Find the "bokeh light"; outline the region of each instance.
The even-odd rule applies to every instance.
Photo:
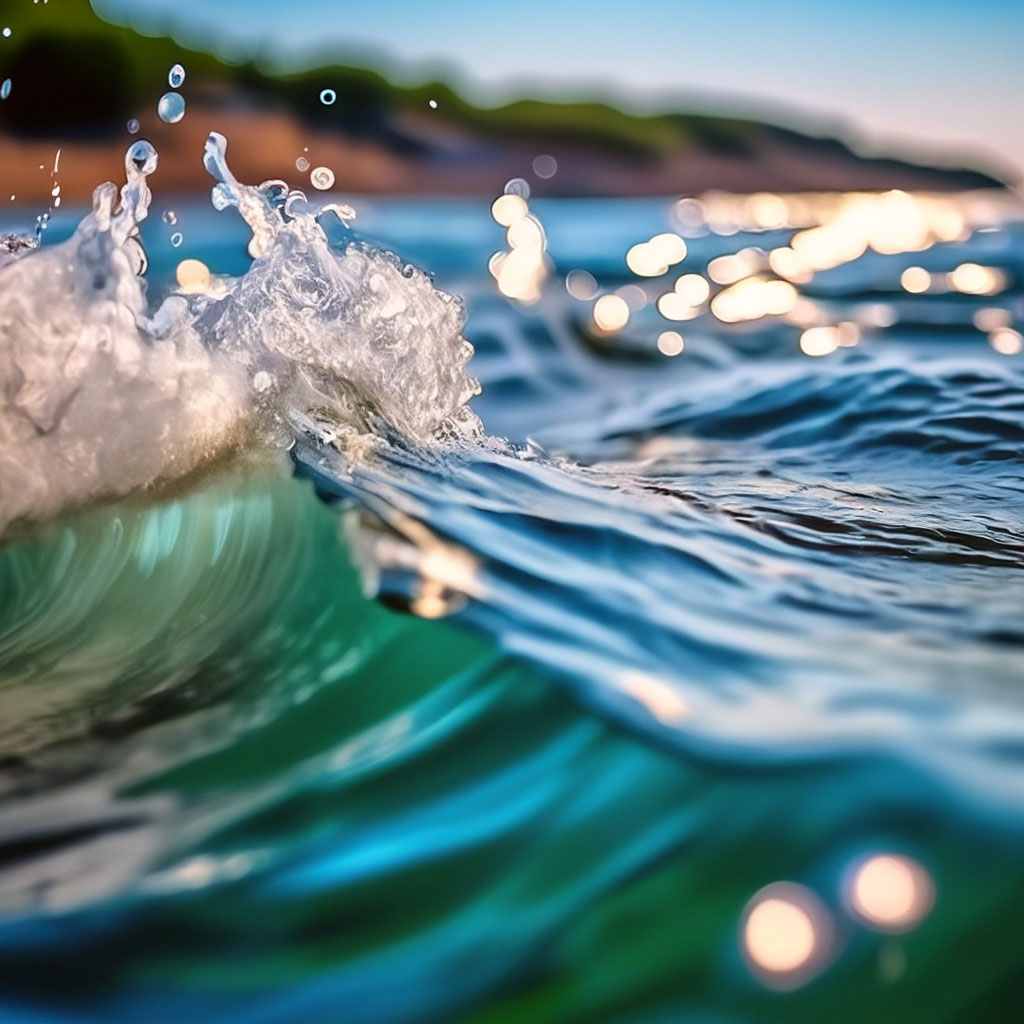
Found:
[[[866,859],[855,868],[850,885],[849,900],[852,911],[872,927],[884,931],[896,933],[907,931],[919,924],[933,907],[935,895],[934,885],[929,875],[920,864],[907,857],[893,854],[879,854]]]
[[[918,266],[911,266],[903,271],[900,278],[901,287],[909,293],[920,294],[928,291],[931,286],[931,274],[923,268]]]
[[[565,284],[568,293],[575,298],[582,301],[587,301],[595,297],[598,291],[598,283],[592,274],[585,270],[575,268],[566,275]]]
[[[680,355],[684,351],[685,344],[683,336],[678,331],[668,330],[659,334],[657,341],[657,347],[659,352],[664,355],[672,357]]]
[[[833,326],[810,327],[801,334],[799,342],[801,351],[808,356],[821,357],[833,353],[840,345],[840,332],[838,328]]]
[[[994,350],[1002,355],[1011,356],[1020,354],[1024,348],[1024,335],[1008,326],[994,330],[989,336],[989,343]]]
[[[515,194],[505,193],[497,198],[491,205],[491,215],[495,222],[503,226],[508,227],[527,214],[528,208],[526,201],[521,197]]]
[[[550,179],[556,174],[558,167],[557,160],[552,156],[548,154],[540,154],[532,161],[532,168],[535,175],[542,179]]]
[[[741,946],[749,967],[765,985],[782,990],[795,989],[810,980],[825,964],[831,951],[833,930],[830,917],[822,902],[808,888],[787,882],[779,882],[768,886],[755,894],[744,911],[741,929]]]
[[[599,330],[606,332],[613,332],[621,329],[627,324],[630,316],[629,306],[623,298],[617,295],[611,294],[601,296],[595,303],[593,309],[593,317],[594,323]]]

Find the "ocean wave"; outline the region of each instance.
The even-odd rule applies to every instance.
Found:
[[[96,188],[94,208],[69,240],[53,247],[8,244],[0,271],[0,448],[0,531],[16,520],[41,520],[88,501],[155,489],[224,460],[240,450],[285,449],[303,432],[353,450],[390,430],[425,444],[435,437],[473,435],[480,427],[467,403],[479,387],[464,371],[473,349],[461,335],[465,314],[459,301],[437,290],[423,272],[372,246],[351,243],[332,249],[318,216],[350,214],[340,206],[317,208],[279,181],[252,188],[236,181],[226,163],[224,137],[212,135],[207,146],[206,165],[219,181],[213,191],[215,207],[236,206],[252,230],[250,270],[239,278],[200,276],[150,310],[142,277],[147,261],[137,235],[152,200],[146,179],[157,167],[157,154],[147,142],[136,142],[125,155],[127,183],[119,192],[111,182]]]

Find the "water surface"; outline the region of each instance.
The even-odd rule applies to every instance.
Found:
[[[1024,585],[1024,356],[1000,354],[1023,318],[1024,230],[1012,209],[977,213],[978,197],[962,199],[978,222],[917,252],[869,250],[794,285],[802,303],[784,315],[726,323],[709,313],[669,324],[653,305],[680,273],[703,274],[716,255],[787,247],[793,229],[688,234],[686,258],[659,282],[631,275],[622,257],[637,242],[681,225],[672,201],[531,201],[547,235],[547,267],[537,303],[523,308],[498,294],[484,267],[503,239],[482,203],[356,201],[359,231],[428,271],[466,302],[484,436],[435,446],[395,439],[362,461],[306,436],[282,457],[242,460],[151,497],[118,499],[22,532],[0,550],[0,658],[5,714],[0,730],[0,988],[6,1020],[926,1021],[1007,1020],[1020,993],[1024,833]],[[229,274],[245,270],[247,230],[195,203],[171,201],[184,245],[155,217],[143,225],[152,293],[166,287],[184,256]],[[813,925],[813,951],[792,972],[765,970],[749,950],[749,906],[780,881]],[[929,898],[918,913],[872,921],[854,899],[856,870],[882,854],[900,858]],[[587,270],[608,295],[627,283],[649,293],[621,331],[595,328],[592,301],[569,296],[561,281],[570,270]],[[853,324],[821,359],[800,350],[809,327]],[[946,277],[968,263],[996,274],[986,295],[957,289]],[[661,356],[655,339],[668,328],[686,338],[681,356]],[[928,292],[909,291],[911,267],[931,274]]]

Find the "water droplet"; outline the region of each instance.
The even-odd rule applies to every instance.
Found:
[[[155,170],[157,163],[157,154],[151,144],[144,140],[140,140],[132,145],[126,153],[126,168],[131,175],[133,170],[146,176]]]
[[[173,92],[163,94],[158,103],[157,110],[159,118],[169,124],[177,123],[183,118],[185,111],[185,101],[179,93]]]
[[[51,191],[51,196],[55,197],[60,195],[61,189],[60,184],[56,184]]]
[[[140,124],[137,119],[131,118],[127,123],[127,129],[129,133],[134,134],[138,132],[140,128]]]
[[[175,210],[167,209],[162,215],[162,221],[166,224],[173,226],[177,223],[177,216]]]
[[[438,104],[436,100],[432,99],[428,100],[428,105],[433,109],[437,109]]]
[[[299,157],[296,161],[295,166],[300,172],[304,172],[308,170],[309,166],[309,161],[304,157]]]
[[[177,248],[182,244],[183,240],[183,235],[179,232],[174,232],[170,237],[170,243],[173,247]]]
[[[331,105],[335,103],[336,99],[336,92],[332,89],[324,89],[320,94],[320,101],[325,105]]]
[[[10,96],[12,85],[12,80],[7,77],[0,86],[0,100],[5,100]]]
[[[259,371],[254,376],[252,380],[253,389],[257,392],[263,392],[269,389],[273,382],[271,375],[266,371]]]
[[[335,176],[333,171],[329,168],[325,166],[319,166],[312,171],[310,175],[310,180],[314,187],[320,190],[326,190],[331,188],[335,182]]]
[[[4,38],[10,38],[12,34],[12,31],[10,27],[6,27],[2,30],[2,34]]]
[[[185,70],[181,64],[177,63],[170,68],[168,75],[168,84],[174,89],[179,88],[183,83],[185,79]]]
[[[528,199],[531,191],[528,182],[522,178],[513,178],[506,183],[504,187],[504,194],[519,196],[524,199]]]

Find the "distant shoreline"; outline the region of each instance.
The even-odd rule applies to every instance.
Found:
[[[206,189],[211,184],[201,164],[203,142],[211,129],[227,135],[232,166],[241,180],[255,182],[278,177],[301,187],[309,176],[296,168],[297,159],[331,168],[337,190],[369,195],[482,196],[498,194],[509,177],[524,177],[546,196],[698,195],[706,192],[955,191],[1008,188],[1008,182],[981,170],[935,167],[890,156],[868,157],[855,153],[843,142],[756,120],[681,112],[639,116],[599,102],[555,102],[528,98],[493,109],[478,107],[443,82],[402,87],[367,69],[337,66],[289,74],[273,73],[253,64],[229,65],[210,53],[188,50],[169,38],[149,37],[98,19],[87,0],[62,0],[60,19],[39,19],[30,5],[4,16],[13,33],[5,44],[5,72],[15,84],[9,98],[0,103],[0,198],[39,205],[51,198],[55,153],[61,149],[58,182],[63,202],[84,202],[101,180],[122,180],[124,151],[135,138],[149,138],[161,155],[154,186],[176,192]],[[185,66],[186,117],[176,125],[166,125],[156,117],[156,101],[167,88],[166,69],[178,61]],[[558,171],[544,180],[531,174],[532,162],[540,153],[555,157]],[[125,128],[131,117],[141,122],[137,137]]]
[[[698,195],[714,189],[736,193],[830,191],[963,191],[983,188],[1006,189],[1002,183],[978,172],[937,169],[890,159],[857,158],[836,143],[769,128],[752,154],[689,149],[654,155],[618,153],[586,141],[520,138],[480,139],[447,129],[441,143],[414,153],[397,152],[383,140],[354,138],[322,126],[310,127],[286,109],[235,103],[192,103],[181,123],[164,125],[152,111],[139,111],[140,131],[101,140],[24,139],[0,132],[1,187],[22,202],[47,202],[55,180],[60,183],[63,202],[86,202],[97,184],[105,180],[122,181],[124,152],[136,138],[146,138],[158,148],[160,163],[153,186],[174,191],[206,191],[212,183],[200,161],[207,132],[215,130],[227,135],[232,166],[239,179],[252,183],[276,177],[308,189],[308,173],[297,170],[296,160],[330,167],[335,176],[334,191],[401,196],[485,196],[498,194],[509,177],[525,177],[539,194],[554,196],[621,196]],[[548,153],[558,162],[556,174],[541,180],[531,170],[535,156]],[[429,117],[408,125],[430,139]],[[62,152],[56,179],[51,174],[57,148]]]

